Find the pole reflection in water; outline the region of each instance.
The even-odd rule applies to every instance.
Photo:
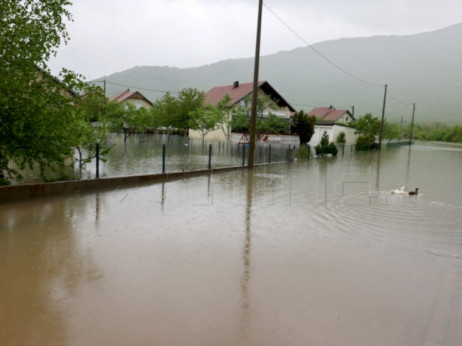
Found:
[[[161,189],[161,210],[164,211],[164,206],[166,198],[165,183],[166,182],[162,182]]]
[[[380,191],[380,171],[381,159],[381,155],[382,151],[380,150],[378,150],[377,153],[377,160],[376,177],[376,191]]]
[[[408,186],[409,182],[410,171],[411,163],[411,151],[412,145],[409,145],[408,153],[407,158],[407,162],[405,178],[405,186]]]
[[[249,169],[247,176],[246,202],[245,217],[245,234],[242,258],[244,267],[241,279],[242,311],[240,324],[241,328],[242,337],[247,338],[251,322],[251,307],[249,293],[249,285],[251,276],[250,269],[251,241],[251,223],[252,207],[253,195],[254,173],[253,169]]]

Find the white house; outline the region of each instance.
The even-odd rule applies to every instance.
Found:
[[[311,147],[318,145],[325,131],[329,137],[329,142],[335,142],[341,132],[345,133],[346,145],[354,144],[356,140],[355,130],[347,125],[355,120],[354,116],[347,110],[338,110],[331,106],[329,107],[322,107],[313,109],[307,114],[316,116],[318,118],[318,122],[315,127],[315,131],[309,143]]]

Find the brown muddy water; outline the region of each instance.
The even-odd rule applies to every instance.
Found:
[[[462,345],[462,146],[416,145],[410,150],[406,147],[363,154],[262,167],[250,172],[243,170],[136,188],[4,204],[0,204],[0,345],[368,345]],[[421,189],[418,196],[392,195],[389,190],[403,186]]]

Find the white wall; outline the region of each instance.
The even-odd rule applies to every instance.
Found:
[[[350,145],[355,143],[356,139],[356,135],[354,133],[354,129],[349,127],[338,125],[315,125],[315,131],[309,143],[310,146],[313,147],[319,144],[321,140],[323,133],[326,131],[329,137],[329,142],[336,142],[338,136],[341,132],[345,132],[346,145]]]

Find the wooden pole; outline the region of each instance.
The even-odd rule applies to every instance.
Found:
[[[253,89],[251,111],[250,127],[249,131],[250,135],[249,143],[248,164],[248,168],[253,168],[254,162],[254,156],[256,137],[256,120],[258,85],[259,66],[260,54],[260,43],[261,33],[262,11],[263,0],[259,0],[258,19],[257,29],[256,46],[254,69]]]
[[[386,105],[387,89],[387,85],[386,83],[385,88],[384,95],[382,112],[381,125],[379,139],[379,149],[381,149],[382,143],[384,126],[385,110]]]
[[[413,107],[411,123],[410,141],[410,145],[412,145],[413,137],[413,131],[414,121],[414,117],[415,113],[416,105],[417,104],[413,103]]]

